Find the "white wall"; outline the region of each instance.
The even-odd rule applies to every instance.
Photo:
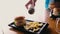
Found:
[[[28,12],[26,8],[25,9],[25,4],[30,0],[0,0],[0,23],[8,23],[12,22],[15,17],[18,16],[22,16],[22,15],[26,17],[26,19],[30,19],[36,21],[45,21],[44,15],[45,16],[44,3],[45,3],[44,0],[37,0],[35,10],[36,8],[35,12],[36,11],[33,15],[28,14]]]

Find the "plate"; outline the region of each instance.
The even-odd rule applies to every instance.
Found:
[[[41,34],[39,33],[44,32],[42,31],[48,27],[48,23],[39,22],[43,24],[43,25],[37,32],[33,32],[25,29],[24,26],[18,27],[14,24],[14,22],[11,23],[7,25],[15,29],[16,29],[25,33],[36,34]],[[26,23],[32,22],[36,22],[31,20],[26,20]]]

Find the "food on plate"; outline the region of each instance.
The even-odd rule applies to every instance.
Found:
[[[26,24],[25,17],[23,16],[18,16],[20,17],[16,17],[14,20],[15,25],[18,26],[22,26]]]
[[[25,26],[23,27],[27,30],[31,30],[30,31],[34,32],[39,30],[43,24],[38,22],[30,22]]]

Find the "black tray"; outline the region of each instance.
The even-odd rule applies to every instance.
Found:
[[[17,27],[14,23],[14,22],[11,23],[7,26],[9,26],[20,31],[24,32],[26,34],[41,34],[39,33],[43,32],[44,29],[47,29],[48,25],[48,23],[46,23],[40,22],[44,24],[43,25],[38,32],[31,32],[26,30],[23,26],[19,27]],[[26,20],[27,24],[29,22],[35,22],[31,20]]]

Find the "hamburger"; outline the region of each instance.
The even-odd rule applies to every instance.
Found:
[[[24,26],[26,24],[25,17],[23,16],[18,16],[20,17],[16,17],[14,20],[15,25],[21,27],[19,26]]]

